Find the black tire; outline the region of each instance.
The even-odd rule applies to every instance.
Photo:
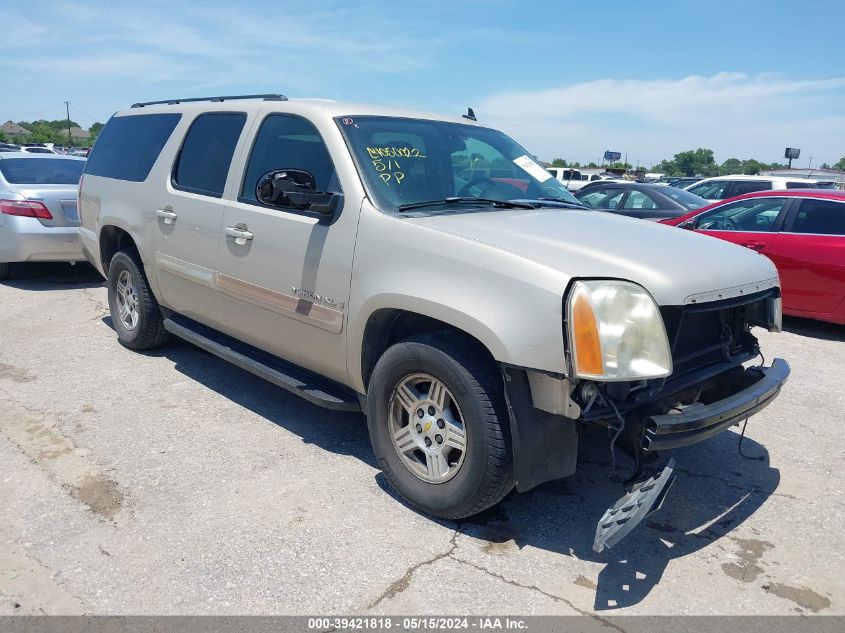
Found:
[[[138,351],[153,349],[162,345],[169,337],[164,327],[162,315],[158,304],[150,288],[146,277],[136,258],[137,254],[121,251],[114,255],[108,268],[108,300],[113,326],[118,336],[119,342],[127,348]],[[122,271],[128,271],[134,287],[137,291],[137,301],[138,323],[133,329],[129,329],[119,316],[116,286]]]
[[[476,514],[498,503],[514,487],[508,416],[503,394],[502,377],[496,366],[481,349],[448,333],[434,333],[414,336],[390,347],[377,362],[372,374],[368,391],[368,428],[376,458],[390,486],[411,505],[431,515],[446,519],[458,519]],[[401,460],[390,435],[389,402],[394,389],[403,378],[418,372],[424,372],[443,382],[457,402],[462,414],[467,436],[467,448],[464,460],[454,477],[442,483],[429,483],[415,476]]]
[[[4,280],[9,278],[10,274],[11,264],[9,263],[0,263],[0,280]]]

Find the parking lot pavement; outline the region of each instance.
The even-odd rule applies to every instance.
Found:
[[[785,357],[794,371],[781,397],[748,425],[743,457],[737,452],[739,433],[730,432],[676,453],[679,475],[661,510],[614,549],[597,556],[591,549],[596,520],[622,492],[607,476],[607,443],[603,435],[583,443],[579,474],[509,499],[480,517],[458,523],[434,521],[395,501],[374,464],[362,416],[322,410],[179,341],[154,353],[137,354],[120,347],[109,324],[105,289],[91,268],[48,265],[22,269],[19,277],[0,286],[0,613],[177,614],[329,613],[596,614],[845,614],[845,548],[842,369],[845,365],[845,328],[789,319],[784,335],[761,333],[767,357]]]

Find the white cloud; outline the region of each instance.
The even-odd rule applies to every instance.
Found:
[[[789,80],[772,73],[749,76],[742,73],[722,72],[709,77],[693,75],[677,80],[617,80],[605,79],[536,91],[510,91],[487,96],[475,110],[484,120],[511,133],[530,150],[545,159],[562,156],[570,160],[594,161],[607,149],[627,153],[630,161],[649,165],[683,150],[701,147],[713,149],[719,161],[732,157],[777,161],[787,145],[802,148],[802,160],[814,155],[814,164],[837,161],[845,151],[845,100],[845,77],[804,80]]]

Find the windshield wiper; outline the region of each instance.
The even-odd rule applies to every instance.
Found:
[[[479,204],[489,205],[498,208],[506,208],[535,209],[536,207],[528,202],[520,202],[505,200],[498,200],[476,197],[449,197],[442,199],[404,204],[397,207],[397,211],[402,212],[414,209],[421,208],[444,205]]]
[[[581,203],[574,203],[560,198],[547,197],[537,198],[537,200],[541,201],[545,201],[554,202],[567,208],[580,209],[591,209],[588,206]]]

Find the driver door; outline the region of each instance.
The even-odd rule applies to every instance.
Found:
[[[350,284],[357,221],[361,200],[344,202],[332,220],[313,212],[263,204],[257,199],[256,186],[261,177],[269,171],[287,169],[308,171],[314,178],[316,191],[342,192],[328,148],[314,124],[302,116],[270,112],[261,122],[245,162],[246,167],[237,192],[226,204],[220,237],[217,285],[220,297],[220,318],[226,333],[287,360],[341,382],[346,382],[345,314]]]
[[[785,217],[789,202],[787,198],[766,196],[747,199],[719,206],[695,217],[692,229],[737,244],[764,254],[768,253],[776,234]]]

